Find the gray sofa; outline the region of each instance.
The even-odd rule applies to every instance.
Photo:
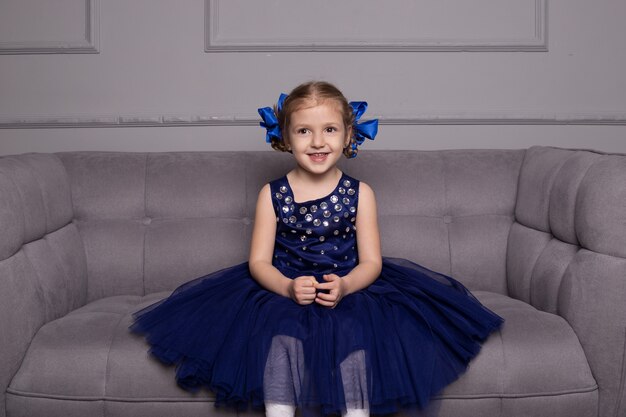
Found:
[[[132,313],[158,300],[185,281],[246,260],[257,192],[264,183],[284,174],[293,164],[290,155],[268,152],[129,153],[75,152],[0,157],[0,355],[0,416],[182,416],[235,415],[232,411],[215,410],[208,391],[192,395],[175,386],[173,370],[149,358],[143,338],[128,333]],[[440,416],[589,416],[615,417],[626,415],[626,156],[578,150],[534,147],[524,150],[363,151],[358,158],[340,163],[346,172],[369,183],[376,190],[384,255],[407,258],[452,276],[466,284],[483,303],[506,319],[503,329],[491,337],[463,376],[439,395]]]

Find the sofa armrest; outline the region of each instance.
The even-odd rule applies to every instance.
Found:
[[[626,416],[626,389],[624,385],[626,376],[626,259],[620,259],[583,249],[574,257],[564,276],[559,298],[559,314],[569,322],[577,335],[584,350],[593,374],[599,387],[600,408],[598,416]]]
[[[507,252],[507,278],[509,294],[547,312],[558,314],[565,318],[577,334],[599,388],[599,416],[624,415],[626,410],[626,174],[626,156],[541,147],[533,147],[527,151],[520,175],[515,215],[516,219],[509,236]]]
[[[558,304],[558,313],[568,321],[578,335],[600,389],[600,403],[599,416],[626,416],[626,224],[626,156],[602,156],[592,164],[582,180],[578,189],[575,210],[575,228],[581,248],[575,256],[565,272],[559,293]]]
[[[73,215],[69,185],[64,167],[55,155],[43,154],[27,154],[0,158],[0,317],[0,350],[2,357],[0,364],[0,417],[6,414],[4,397],[7,387],[20,365],[34,335],[42,325],[86,303],[86,266],[84,250],[78,230],[72,222]]]

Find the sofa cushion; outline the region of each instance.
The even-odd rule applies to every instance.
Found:
[[[9,416],[67,415],[66,402],[73,401],[75,413],[94,416],[141,415],[167,415],[173,411],[172,404],[177,403],[176,414],[203,415],[219,413],[213,407],[213,396],[206,390],[192,395],[178,387],[174,381],[174,370],[149,357],[144,339],[128,332],[132,313],[166,296],[167,291],[146,296],[115,296],[93,302],[43,326],[36,335],[19,370],[8,389],[7,408]],[[461,378],[446,388],[439,397],[441,406],[440,415],[464,415],[471,409],[473,415],[518,415],[535,410],[563,410],[550,415],[595,415],[597,407],[597,387],[577,338],[568,324],[558,316],[537,310],[528,304],[496,293],[476,291],[476,295],[486,306],[505,318],[506,322],[501,331],[492,335]]]

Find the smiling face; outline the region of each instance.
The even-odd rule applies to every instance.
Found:
[[[311,106],[306,106],[291,113],[287,137],[287,141],[299,167],[312,174],[320,175],[332,171],[349,142],[351,130],[346,128],[339,106],[330,99],[319,103],[313,102]]]

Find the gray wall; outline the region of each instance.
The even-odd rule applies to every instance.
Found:
[[[537,144],[626,152],[626,48],[622,47],[626,34],[626,3],[622,0],[455,0],[443,2],[420,0],[375,1],[371,0],[262,1],[254,0],[0,0],[0,154],[78,150],[117,150],[138,151],[267,149],[255,109],[275,102],[279,94],[308,79],[323,79],[336,83],[351,100],[366,100],[371,104],[367,115],[381,118],[380,136],[364,149],[519,148]]]

